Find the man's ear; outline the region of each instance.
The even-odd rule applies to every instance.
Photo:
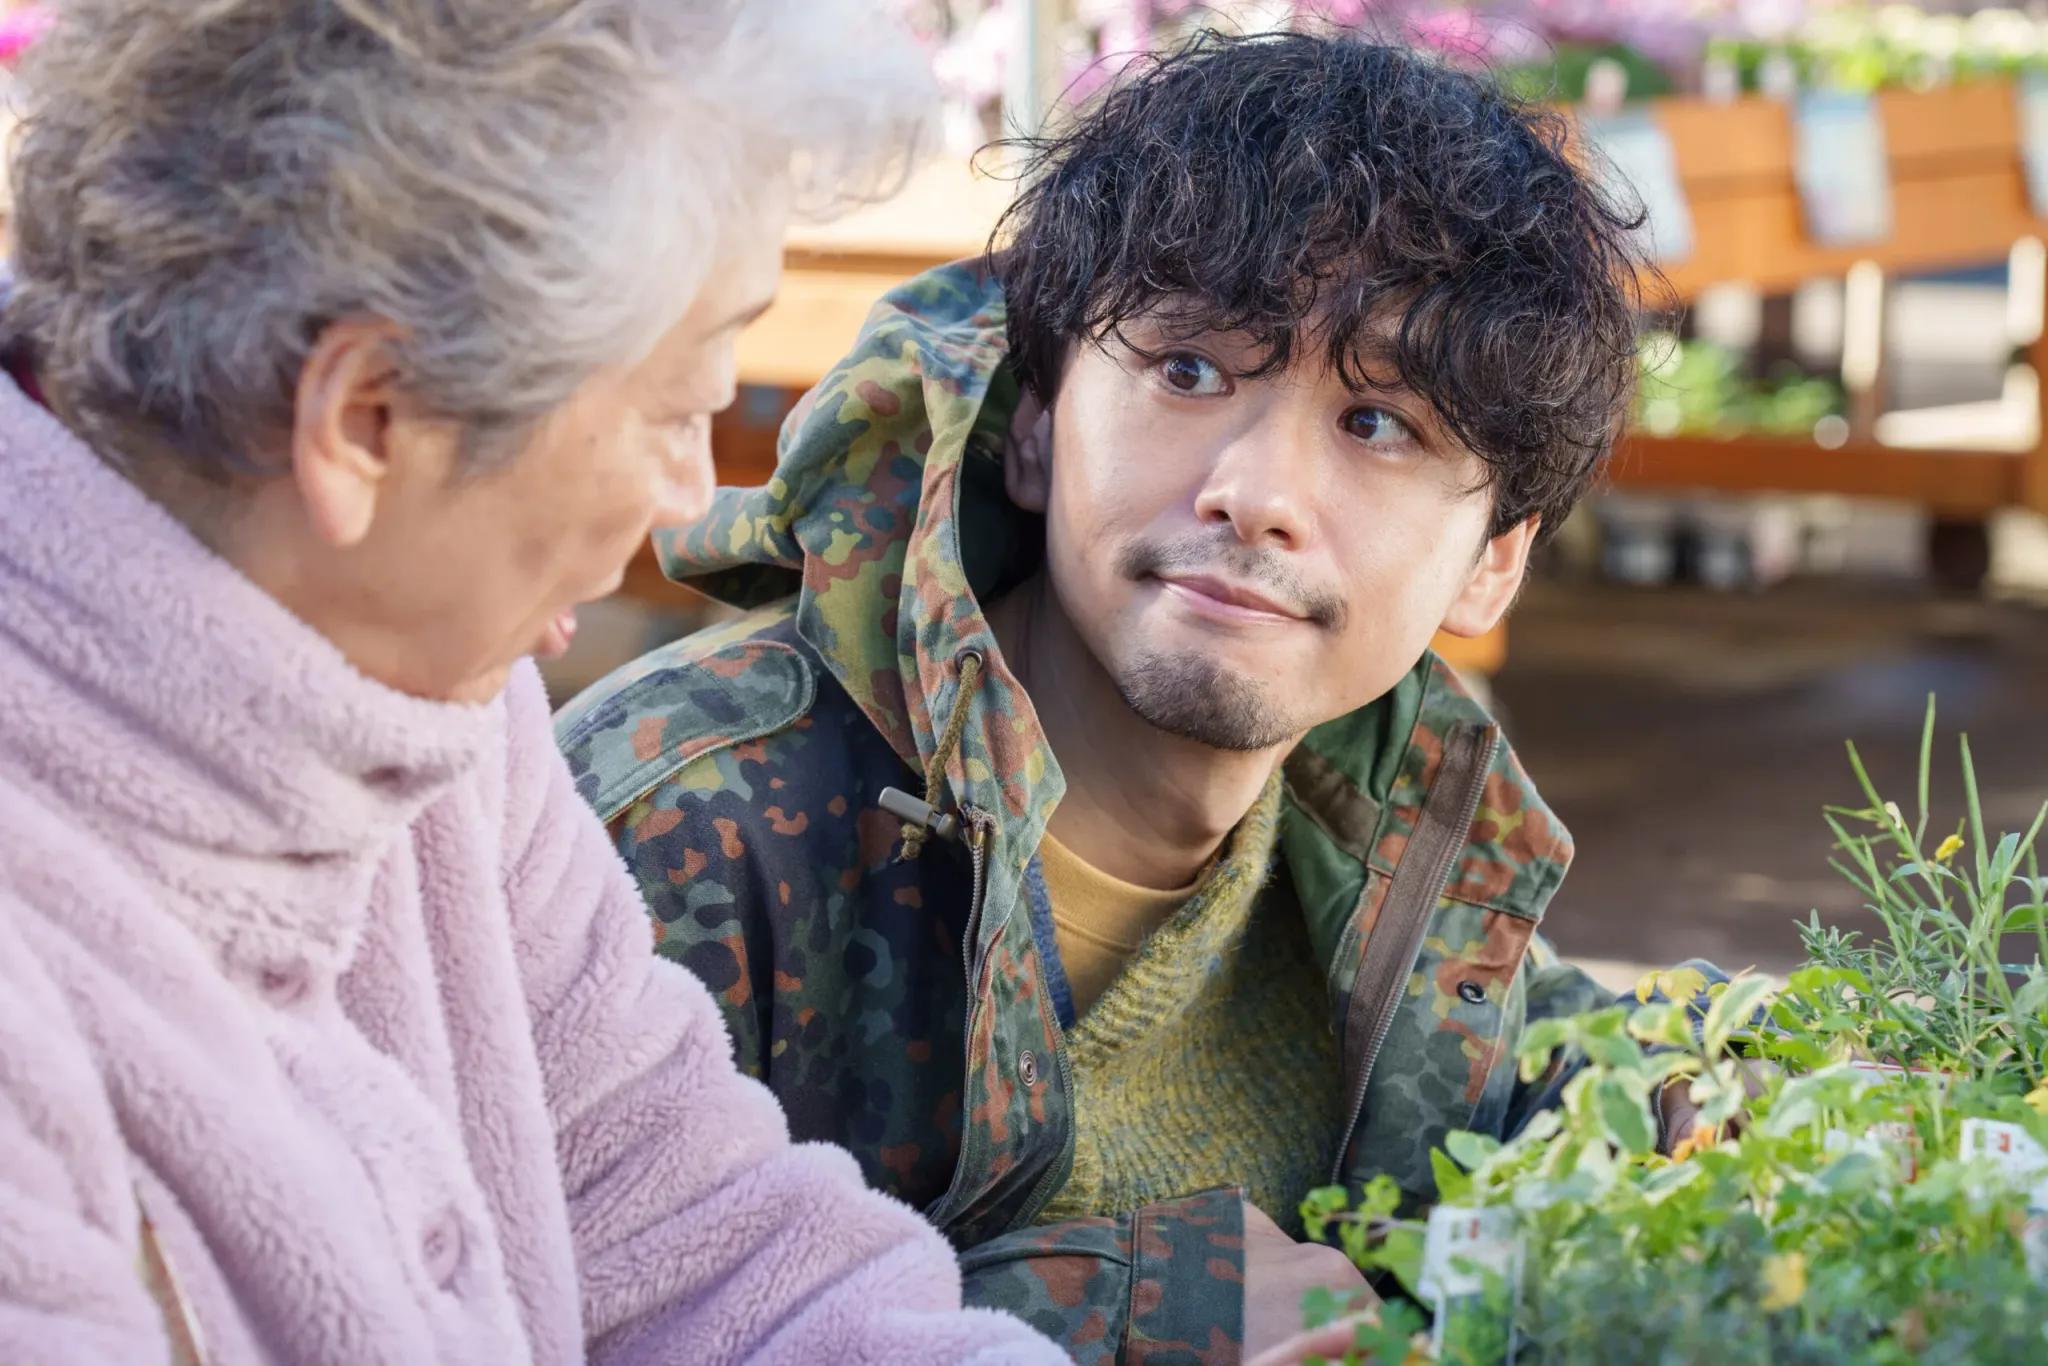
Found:
[[[1529,557],[1541,524],[1540,515],[1532,515],[1486,542],[1465,586],[1443,619],[1442,631],[1454,636],[1472,638],[1484,635],[1495,627],[1514,601],[1525,578]]]
[[[1050,410],[1027,390],[1022,396],[1013,419],[1003,453],[1005,489],[1010,501],[1026,511],[1044,513],[1049,503],[1052,450],[1052,423]]]
[[[311,527],[324,542],[339,549],[358,545],[367,537],[391,468],[390,436],[396,395],[392,345],[400,336],[397,326],[381,319],[357,317],[329,323],[316,338],[297,379],[290,447],[291,473]]]

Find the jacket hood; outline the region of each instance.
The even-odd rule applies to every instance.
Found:
[[[754,607],[797,593],[797,629],[861,710],[912,768],[924,772],[956,704],[961,660],[974,653],[986,664],[960,744],[946,766],[954,800],[993,812],[1032,849],[1064,787],[1025,693],[1001,660],[981,604],[1030,567],[1042,542],[1034,517],[1010,505],[1003,492],[1001,451],[1019,391],[1006,366],[1006,313],[1000,284],[977,264],[961,263],[927,272],[892,290],[876,305],[850,352],[800,403],[781,429],[775,475],[761,488],[720,490],[707,517],[687,532],[656,538],[668,577],[733,606]]]

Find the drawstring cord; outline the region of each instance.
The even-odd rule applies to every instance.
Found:
[[[936,812],[947,766],[955,753],[967,723],[971,702],[983,677],[983,660],[978,652],[968,651],[960,658],[959,681],[953,709],[926,768],[924,802],[928,811]],[[906,861],[918,859],[931,830],[929,819],[922,822],[905,821],[901,827],[902,847],[899,858]]]

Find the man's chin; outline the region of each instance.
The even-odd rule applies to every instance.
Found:
[[[1283,708],[1275,704],[1272,686],[1200,655],[1179,653],[1148,653],[1138,656],[1118,673],[1117,684],[1124,701],[1136,715],[1155,729],[1215,749],[1230,752],[1258,752],[1292,741],[1298,729]]]

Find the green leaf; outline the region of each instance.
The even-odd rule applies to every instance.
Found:
[[[1700,1179],[1706,1169],[1696,1162],[1680,1162],[1663,1167],[1652,1172],[1644,1182],[1643,1189],[1646,1196],[1653,1202],[1659,1201],[1686,1185]]]
[[[1573,1037],[1573,1022],[1565,1018],[1551,1017],[1534,1021],[1526,1026],[1516,1049],[1522,1080],[1533,1081],[1549,1065],[1552,1055]]]
[[[1604,1131],[1609,1139],[1624,1151],[1634,1155],[1643,1155],[1654,1151],[1656,1144],[1656,1124],[1649,1111],[1646,1097],[1617,1077],[1600,1077],[1594,1085],[1595,1101]]]
[[[1432,1149],[1430,1157],[1439,1203],[1456,1204],[1463,1200],[1471,1189],[1472,1183],[1471,1177],[1447,1154],[1441,1149]]]
[[[1693,1043],[1689,1012],[1683,1005],[1672,1003],[1658,1003],[1640,1007],[1633,1012],[1628,1023],[1629,1033],[1637,1040],[1645,1043],[1682,1048],[1689,1048]]]
[[[1337,1319],[1343,1304],[1334,1290],[1325,1286],[1318,1286],[1310,1289],[1302,1296],[1301,1310],[1304,1326],[1309,1329],[1322,1328]]]
[[[2009,879],[2016,863],[2021,837],[2016,831],[2003,836],[1989,860],[1989,884],[1996,884]]]
[[[1499,1141],[1489,1136],[1467,1131],[1451,1131],[1446,1137],[1445,1146],[1450,1156],[1468,1171],[1475,1171],[1500,1150],[1501,1145]]]
[[[2002,933],[2024,933],[2039,930],[2048,920],[2048,904],[2036,902],[2017,906],[2008,912],[2001,928]]]
[[[1966,733],[1959,741],[1964,782],[1964,790],[1971,837],[1974,848],[1977,883],[1982,888],[1988,881],[1988,862],[1986,852],[1986,835],[1978,787],[1968,738]]]
[[[1923,836],[1929,812],[1929,795],[1932,755],[1936,716],[1936,696],[1931,692],[1927,700],[1916,772],[1919,821],[1919,833]]]
[[[1394,1276],[1410,1296],[1420,1297],[1419,1284],[1426,1236],[1421,1225],[1403,1222],[1389,1229],[1375,1254],[1376,1264]]]
[[[1841,966],[1813,964],[1794,971],[1787,978],[1787,988],[1795,993],[1809,994],[1830,986],[1848,986],[1867,994],[1871,989],[1867,976],[1855,969]]]
[[[1753,1011],[1772,993],[1773,985],[1768,978],[1753,974],[1746,974],[1732,980],[1714,1002],[1707,1015],[1702,1033],[1704,1049],[1710,1055],[1722,1053],[1735,1031],[1748,1029]]]
[[[1765,1038],[1761,1052],[1768,1058],[1788,1066],[1796,1071],[1810,1071],[1823,1065],[1827,1059],[1826,1050],[1820,1045],[1809,1040],[1789,1035],[1775,1035]]]
[[[1628,1034],[1626,1021],[1616,1018],[1611,1027],[1587,1032],[1583,1038],[1582,1044],[1589,1059],[1603,1068],[1627,1071],[1639,1071],[1645,1054],[1643,1048]]]
[[[1381,1173],[1371,1178],[1364,1186],[1354,1206],[1354,1212],[1364,1218],[1370,1219],[1391,1217],[1401,1204],[1404,1196],[1399,1184],[1388,1173]]]

